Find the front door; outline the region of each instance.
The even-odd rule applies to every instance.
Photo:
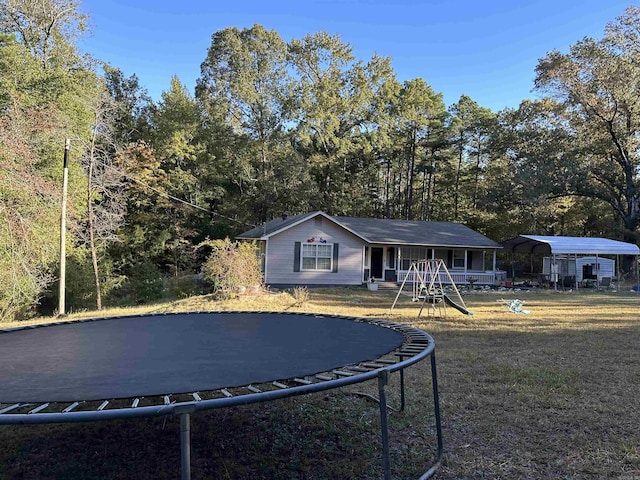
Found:
[[[383,278],[383,248],[377,247],[371,247],[371,277],[379,279]]]

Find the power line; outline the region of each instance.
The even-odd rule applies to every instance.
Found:
[[[252,228],[256,226],[224,215],[214,211],[210,210],[177,197],[160,190],[145,183],[130,175],[124,175],[129,179],[151,190],[166,198],[176,201],[191,207],[220,217]]]

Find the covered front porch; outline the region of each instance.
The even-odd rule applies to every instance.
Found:
[[[457,248],[414,246],[369,245],[364,247],[363,258],[363,283],[371,280],[402,283],[409,274],[408,281],[413,281],[410,268],[413,263],[433,259],[442,259],[445,263],[450,276],[456,284],[464,284],[493,285],[506,279],[506,273],[496,269],[496,250],[466,248]],[[446,274],[441,274],[440,282],[444,284],[451,282]]]

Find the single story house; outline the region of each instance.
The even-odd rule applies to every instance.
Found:
[[[265,283],[272,285],[360,285],[372,279],[399,283],[403,281],[413,262],[429,259],[443,259],[452,278],[457,283],[493,284],[502,279],[503,272],[496,271],[496,252],[502,245],[459,223],[397,220],[332,216],[320,211],[311,213],[277,218],[235,237],[239,239],[257,241],[262,255]]]

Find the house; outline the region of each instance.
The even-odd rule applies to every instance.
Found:
[[[394,220],[332,216],[320,211],[306,214],[277,218],[235,237],[239,239],[258,241],[263,259],[265,283],[272,285],[360,285],[370,280],[402,282],[413,262],[428,259],[443,259],[454,281],[460,283],[494,284],[501,273],[496,271],[496,253],[502,246],[481,234],[459,223]]]

